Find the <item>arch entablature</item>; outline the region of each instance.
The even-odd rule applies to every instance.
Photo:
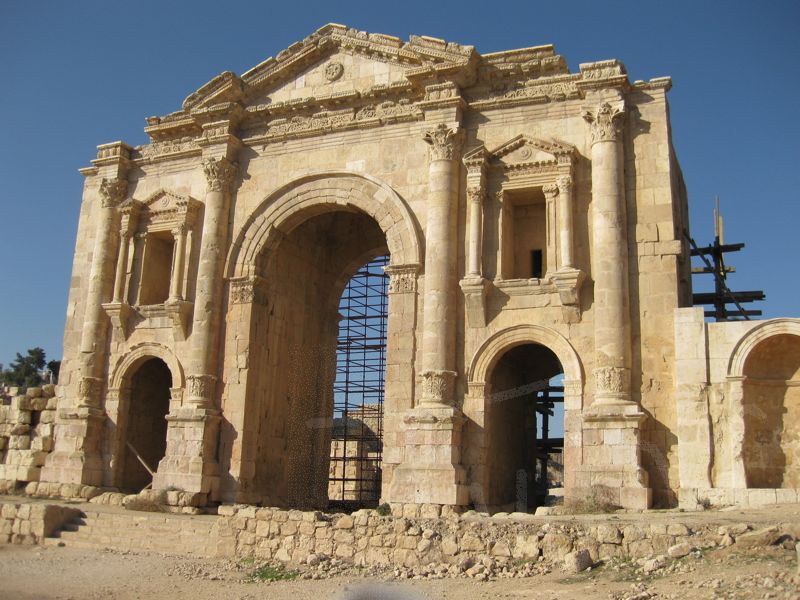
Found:
[[[800,337],[800,319],[786,318],[779,318],[766,321],[758,325],[746,333],[736,344],[730,357],[727,374],[728,377],[743,377],[745,364],[751,352],[763,341],[771,337],[779,335],[794,335]]]
[[[110,389],[121,389],[129,383],[132,376],[141,364],[152,358],[158,358],[164,361],[172,374],[172,388],[183,388],[185,384],[183,369],[175,354],[166,346],[152,342],[144,342],[134,346],[117,361],[113,368],[109,386]]]
[[[280,188],[268,196],[254,212],[239,232],[229,254],[226,267],[226,276],[236,278],[257,275],[259,258],[295,227],[311,217],[328,212],[339,210],[361,211],[372,217],[384,232],[393,265],[422,265],[422,244],[415,218],[406,204],[394,190],[386,184],[371,176],[344,171],[328,171],[302,177]]]
[[[474,384],[485,384],[492,370],[503,354],[514,347],[525,344],[539,344],[548,348],[556,355],[564,371],[564,380],[572,385],[578,384],[582,389],[583,375],[580,361],[576,352],[569,342],[559,333],[551,329],[536,325],[517,325],[497,332],[488,338],[478,349],[473,356],[468,373],[468,382]]]

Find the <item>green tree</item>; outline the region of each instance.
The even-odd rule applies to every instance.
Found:
[[[46,366],[46,356],[45,351],[41,348],[37,347],[27,350],[27,357],[17,353],[15,359],[9,366],[9,368],[0,373],[0,377],[6,385],[22,387],[34,387],[42,384],[41,370]]]

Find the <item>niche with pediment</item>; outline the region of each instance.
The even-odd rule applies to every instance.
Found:
[[[120,208],[121,216],[120,242],[115,276],[114,301],[104,306],[115,327],[126,337],[131,323],[130,314],[137,313],[136,326],[151,327],[172,326],[176,339],[185,339],[192,304],[189,297],[188,270],[191,260],[193,232],[200,203],[189,197],[162,190],[152,195],[144,202],[133,200]]]

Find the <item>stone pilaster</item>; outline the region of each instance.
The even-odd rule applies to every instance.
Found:
[[[84,320],[80,343],[79,376],[77,383],[70,388],[75,395],[74,399],[69,398],[57,416],[59,429],[62,433],[56,440],[54,451],[48,458],[42,472],[42,481],[54,481],[98,485],[102,485],[102,444],[106,417],[103,399],[108,349],[109,320],[102,305],[111,300],[114,292],[114,275],[120,219],[118,207],[126,198],[128,186],[127,175],[131,148],[122,142],[115,142],[98,147],[98,158],[93,162],[97,168],[97,176],[100,181],[93,199],[97,216],[95,223],[95,239],[84,311]]]

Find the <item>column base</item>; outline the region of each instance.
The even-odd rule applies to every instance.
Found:
[[[159,464],[153,480],[153,490],[175,489],[185,492],[206,494],[209,500],[217,500],[219,493],[219,466],[216,459],[216,449],[221,417],[219,411],[188,406],[180,408],[166,416],[168,426],[166,454]]]
[[[652,505],[652,491],[649,487],[649,475],[641,466],[639,433],[646,416],[634,402],[615,404],[593,404],[583,416],[583,460],[581,465],[573,471],[566,495],[568,501],[578,500],[605,504],[630,509],[644,510]]]
[[[464,418],[459,409],[444,405],[427,405],[418,407],[405,414],[403,419],[404,461],[394,469],[387,501],[391,503],[418,504],[435,504],[451,506],[465,506],[470,501],[465,469],[460,463],[461,432]]]

